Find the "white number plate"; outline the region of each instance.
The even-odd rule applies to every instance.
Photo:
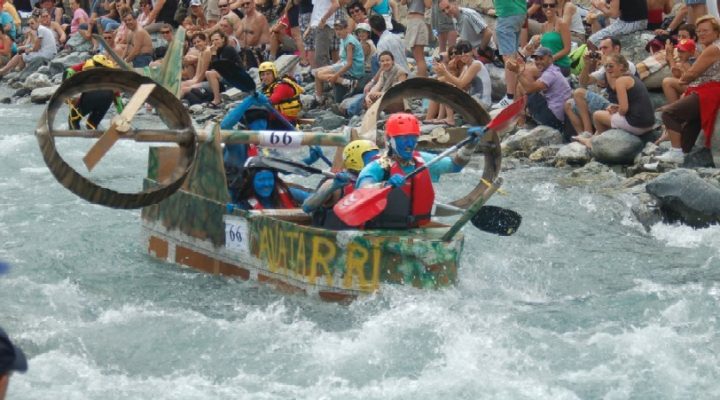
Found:
[[[249,241],[247,220],[237,217],[225,216],[225,245],[228,250],[249,254]]]
[[[297,148],[301,145],[303,136],[302,132],[282,131],[260,131],[260,146],[267,147],[274,147]]]

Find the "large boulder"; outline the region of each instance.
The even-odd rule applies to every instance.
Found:
[[[85,61],[89,56],[89,54],[85,52],[75,52],[62,56],[54,58],[50,64],[51,71],[63,71],[67,68]]]
[[[632,164],[637,154],[643,150],[644,144],[642,140],[636,136],[622,130],[616,129],[611,129],[593,137],[592,140],[592,153],[594,158],[599,162],[611,165],[616,164]]]
[[[700,178],[696,171],[680,168],[663,174],[646,185],[646,191],[657,199],[664,219],[669,222],[680,222],[697,228],[706,227],[712,224],[720,223],[720,188]]]
[[[54,85],[56,86],[52,86],[37,88],[33,90],[30,95],[30,99],[32,103],[41,104],[47,102],[54,93],[58,89],[59,85]]]
[[[49,60],[43,57],[37,57],[26,63],[26,64],[22,71],[18,74],[17,80],[21,81],[25,81],[29,76],[35,73],[43,66],[49,63]]]
[[[524,129],[519,130],[515,134],[510,136],[501,143],[503,154],[505,155],[519,152],[523,153],[527,156],[541,147],[545,146],[558,145],[563,143],[563,135],[557,130],[544,125],[540,125],[529,131]]]

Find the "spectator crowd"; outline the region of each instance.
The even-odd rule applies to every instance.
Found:
[[[654,112],[660,112],[664,132],[660,140],[671,140],[673,149],[663,160],[678,163],[702,130],[711,129],[720,99],[715,88],[720,82],[720,24],[705,0],[355,0],[59,0],[2,0],[0,40],[0,77],[24,67],[36,59],[48,60],[69,52],[107,53],[111,49],[136,68],[159,62],[179,25],[186,29],[182,95],[191,103],[204,102],[213,109],[221,106],[225,80],[211,68],[213,60],[229,60],[240,68],[251,69],[285,54],[297,55],[308,74],[292,74],[291,78],[314,82],[313,107],[332,106],[334,111],[347,115],[359,115],[393,85],[413,76],[435,78],[466,91],[487,111],[507,106],[520,96],[528,95],[530,100],[521,125],[529,120],[561,130],[566,137],[592,147],[592,137],[609,129],[621,129],[640,136],[658,127]],[[622,36],[644,31],[651,36],[646,60],[629,59],[622,55]],[[423,110],[424,122],[456,125],[453,109],[429,101]],[[647,77],[663,70],[665,75],[655,89],[662,90],[668,103],[656,110],[650,99]],[[490,69],[502,70],[506,93],[493,100]],[[400,111],[408,108],[406,103],[391,105]]]

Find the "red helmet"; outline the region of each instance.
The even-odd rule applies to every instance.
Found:
[[[407,113],[397,113],[390,116],[385,125],[385,131],[388,137],[392,138],[394,137],[406,135],[411,135],[420,136],[420,125],[418,119],[413,114]]]

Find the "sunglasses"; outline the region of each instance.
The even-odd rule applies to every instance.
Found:
[[[172,32],[168,30],[167,30],[161,30],[162,35],[163,34],[168,34]]]
[[[363,12],[363,10],[356,8],[355,9],[351,9],[350,12],[352,14],[356,13],[360,13],[362,10]]]
[[[245,3],[241,3],[241,7],[246,7],[250,6],[251,2],[243,2]]]
[[[546,8],[555,8],[556,6],[556,4],[555,3],[551,4],[545,3],[541,5],[543,6],[541,7]]]
[[[224,8],[230,6],[227,4],[218,4],[219,9],[220,8]]]
[[[615,66],[615,64],[609,63],[607,64],[606,64],[603,66],[607,69],[616,67]]]

